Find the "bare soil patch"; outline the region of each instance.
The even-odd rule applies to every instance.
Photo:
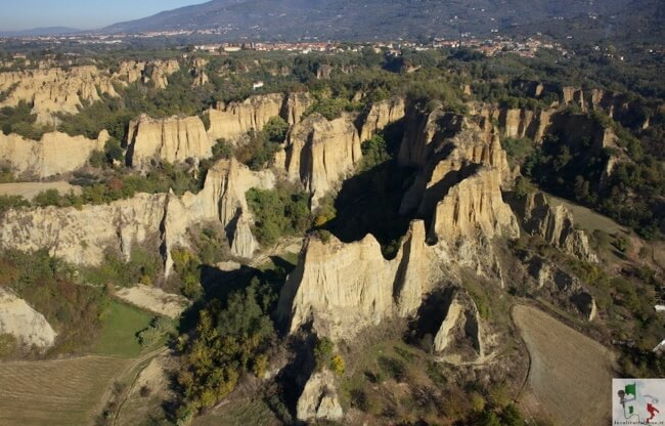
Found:
[[[72,185],[65,181],[57,181],[53,182],[24,182],[0,184],[0,195],[15,196],[21,196],[27,200],[31,200],[41,192],[53,189],[57,190],[62,196],[71,192],[79,195],[81,192],[81,187]]]
[[[606,347],[569,327],[535,307],[519,305],[513,308],[512,316],[525,342],[531,358],[531,363],[527,388],[520,400],[520,404],[525,411],[531,415],[544,414],[554,420],[556,424],[569,425],[606,425],[610,423],[611,407],[611,380],[613,376],[614,355]]]
[[[179,317],[185,309],[189,308],[189,301],[185,298],[175,294],[167,293],[160,289],[143,285],[139,285],[129,288],[124,288],[116,292],[116,296],[124,301],[141,308],[149,311],[175,319]]]

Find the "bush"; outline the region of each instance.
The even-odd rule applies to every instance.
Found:
[[[46,250],[29,253],[14,251],[0,252],[0,263],[4,275],[9,273],[10,279],[6,284],[20,297],[25,300],[36,310],[42,314],[58,333],[55,347],[51,348],[51,353],[68,353],[79,349],[92,342],[101,327],[100,316],[109,300],[105,288],[95,287],[80,284],[72,267],[58,259],[50,256]]]
[[[368,170],[391,159],[391,157],[388,151],[386,142],[381,135],[375,135],[368,140],[363,142],[361,146],[363,157],[358,171],[363,171]]]
[[[292,186],[281,184],[274,190],[261,190],[253,188],[248,191],[246,195],[248,204],[254,214],[255,220],[254,232],[257,238],[261,244],[270,245],[275,243],[281,236],[302,234],[309,227],[310,217],[307,194],[297,190]]]
[[[231,294],[225,306],[217,299],[212,299],[200,313],[195,332],[191,339],[185,340],[181,348],[182,355],[180,368],[176,378],[180,396],[178,417],[189,416],[198,411],[215,405],[235,388],[242,373],[252,370],[257,374],[265,364],[265,354],[275,336],[274,328],[268,312],[276,296],[269,287],[254,279],[248,287]]]
[[[10,209],[14,209],[22,207],[26,207],[31,204],[21,196],[16,196],[0,195],[0,214],[1,214]]]

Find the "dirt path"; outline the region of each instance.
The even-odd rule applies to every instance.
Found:
[[[569,327],[535,307],[517,304],[513,309],[512,316],[528,349],[530,362],[527,384],[520,398],[520,406],[531,415],[543,412],[558,424],[567,425],[609,425],[611,410],[611,380],[613,376],[613,355],[607,348]]]
[[[58,191],[62,195],[72,192],[76,194],[80,194],[82,190],[80,186],[74,186],[65,181],[57,181],[53,182],[23,182],[0,184],[0,195],[21,196],[28,200],[30,200],[43,191],[54,189]]]

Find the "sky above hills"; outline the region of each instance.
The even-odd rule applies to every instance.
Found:
[[[11,31],[44,27],[52,27],[59,26],[83,29],[96,29],[117,22],[145,17],[158,12],[183,6],[206,2],[204,0],[61,0],[0,0],[0,31]]]

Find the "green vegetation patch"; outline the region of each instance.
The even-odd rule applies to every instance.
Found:
[[[107,308],[100,317],[102,325],[100,334],[98,338],[92,346],[92,352],[96,354],[105,355],[116,356],[124,358],[135,358],[142,352],[143,348],[139,341],[137,334],[143,330],[150,328],[154,315],[148,312],[122,302],[115,300],[111,300]]]

